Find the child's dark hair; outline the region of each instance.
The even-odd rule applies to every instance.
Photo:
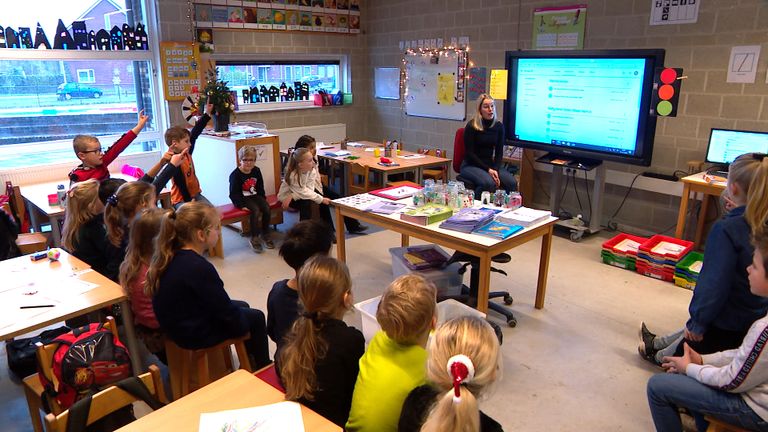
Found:
[[[326,356],[329,343],[321,336],[320,331],[325,322],[335,316],[345,305],[345,299],[351,291],[351,279],[347,267],[343,262],[327,256],[314,256],[303,266],[298,276],[298,290],[300,302],[304,309],[287,336],[285,345],[279,355],[280,374],[286,390],[286,400],[296,400],[302,398],[313,400],[317,387],[316,362]]]
[[[190,132],[186,128],[179,126],[173,126],[166,131],[164,137],[167,146],[171,146],[174,141],[179,141],[187,137],[190,137]]]
[[[308,259],[317,254],[327,254],[332,246],[332,234],[328,229],[326,225],[318,221],[312,220],[305,220],[297,223],[287,232],[283,242],[279,250],[279,254],[290,267],[298,271],[301,267]]]
[[[106,206],[108,198],[112,195],[116,193],[120,186],[128,182],[124,179],[118,178],[108,178],[101,181],[99,186],[98,195],[101,202]]]
[[[304,136],[299,137],[294,147],[295,148],[308,148],[311,144],[316,142],[315,138],[311,136],[307,135],[302,135]]]

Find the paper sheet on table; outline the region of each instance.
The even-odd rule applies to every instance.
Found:
[[[348,142],[347,145],[349,147],[365,147],[365,144],[357,142]]]
[[[410,154],[406,155],[399,156],[399,157],[405,159],[414,159],[425,158],[425,155],[421,154]]]
[[[355,195],[339,198],[332,201],[332,203],[338,203],[342,204],[361,210],[365,210],[373,204],[384,199],[367,193]]]
[[[280,402],[274,404],[257,407],[200,414],[199,432],[256,432],[278,432],[291,431],[304,432],[304,427],[300,404],[293,402]]]
[[[370,148],[365,148],[364,151],[369,152],[374,152],[376,148],[372,147],[368,147]],[[382,153],[386,150],[382,147],[378,147],[378,148]]]

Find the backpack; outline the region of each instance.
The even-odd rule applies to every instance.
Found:
[[[55,399],[63,409],[69,408],[75,401],[80,399],[90,392],[97,391],[103,387],[131,376],[131,361],[127,348],[101,323],[92,323],[73,330],[56,338],[52,342],[60,344],[53,356],[52,371],[59,383],[58,389],[42,374],[38,374],[47,394]]]
[[[58,328],[44,331],[38,335],[28,338],[17,338],[11,341],[6,341],[6,348],[8,367],[19,379],[23,379],[28,376],[36,372],[37,366],[36,352],[37,350],[36,343],[39,342],[45,345],[50,344],[57,337],[70,331],[70,327],[62,326]]]

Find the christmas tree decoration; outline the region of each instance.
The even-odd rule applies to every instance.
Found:
[[[47,37],[40,23],[38,21],[37,25],[35,38],[34,49],[51,49],[51,46]]]
[[[110,32],[110,44],[111,50],[118,51],[123,50],[123,32],[117,26],[113,26]]]
[[[86,29],[85,21],[74,21],[72,24],[73,40],[76,47],[80,50],[87,50],[91,49],[88,42],[88,33]]]
[[[64,24],[60,18],[57,25],[56,35],[54,39],[54,49],[62,49],[67,50],[72,49],[76,49],[74,41],[72,37]]]

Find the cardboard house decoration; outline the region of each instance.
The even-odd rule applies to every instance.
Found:
[[[85,21],[73,21],[72,26],[73,38],[75,46],[80,50],[87,50],[91,49],[88,40],[88,33],[86,29]]]
[[[110,32],[110,43],[111,49],[116,51],[123,50],[123,32],[117,26],[113,26]]]
[[[131,26],[124,22],[122,29],[123,41],[123,46],[125,50],[135,50],[135,37],[134,30]]]
[[[286,99],[288,101],[293,101],[295,97],[295,93],[293,88],[291,87],[290,86],[287,90]]]
[[[97,50],[98,46],[96,40],[96,34],[94,30],[92,30],[87,34],[87,39],[88,49],[93,50]]]
[[[282,82],[279,88],[279,96],[280,96],[279,100],[282,101],[287,101],[287,87],[285,83],[286,82]]]
[[[265,85],[261,85],[260,87],[260,91],[261,101],[264,102],[268,102],[269,100],[269,92]]]
[[[20,46],[22,48],[27,48],[25,49],[33,48],[34,45],[32,41],[31,34],[31,29],[28,27],[20,27],[18,34]]]
[[[6,42],[5,33],[2,26],[0,24],[0,48],[6,48]]]
[[[135,50],[149,50],[148,43],[148,36],[145,29],[144,24],[138,23],[135,30],[134,34],[135,40]]]
[[[269,91],[269,102],[275,102],[279,101],[280,92],[278,88],[273,85],[274,86],[270,86]]]
[[[6,44],[8,48],[19,48],[18,34],[12,27],[7,27],[5,30],[5,34]]]
[[[111,50],[110,39],[110,34],[104,29],[100,29],[96,34],[96,45],[98,50]]]
[[[74,41],[72,37],[67,29],[61,19],[59,19],[58,22],[55,39],[54,40],[54,49],[75,49]]]
[[[39,22],[37,24],[34,48],[38,49],[42,47],[44,49],[51,49],[51,46],[47,37]]]

